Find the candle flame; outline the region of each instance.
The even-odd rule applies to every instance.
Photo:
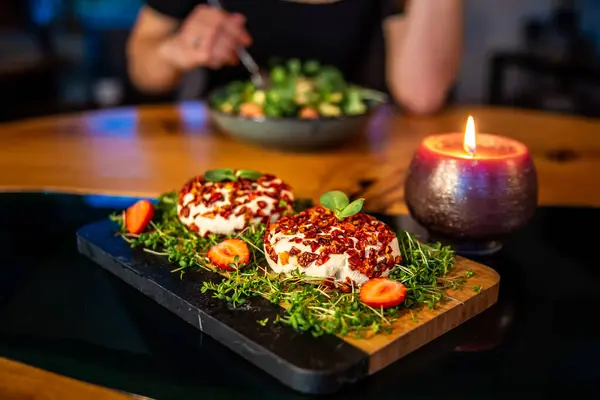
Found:
[[[465,151],[471,155],[474,155],[476,151],[476,136],[475,125],[473,117],[469,116],[467,121],[464,138],[463,143],[463,147]]]

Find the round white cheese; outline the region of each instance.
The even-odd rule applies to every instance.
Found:
[[[241,231],[251,224],[274,222],[286,212],[292,212],[294,198],[290,187],[281,180],[271,175],[264,175],[256,181],[241,179],[237,181],[215,182],[207,181],[201,176],[194,178],[183,187],[180,193],[177,209],[179,220],[190,229],[202,236],[210,233],[228,235]]]
[[[400,261],[400,252],[398,239],[388,226],[373,217],[363,214],[353,216],[342,222],[330,217],[333,213],[321,207],[316,207],[292,217],[286,217],[271,226],[270,231],[265,237],[265,250],[267,262],[274,272],[288,274],[297,270],[311,277],[328,278],[336,282],[360,286],[371,278],[387,276],[394,265]],[[313,214],[307,218],[303,213]],[[295,228],[288,229],[290,225]],[[284,227],[279,227],[283,223]]]

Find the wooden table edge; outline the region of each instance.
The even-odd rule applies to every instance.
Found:
[[[130,400],[137,399],[149,399],[146,397],[122,392],[109,388],[76,379],[43,369],[5,358],[0,357],[0,391],[5,395],[8,388],[9,398],[24,399],[65,400],[74,399]]]
[[[161,192],[151,191],[121,190],[117,189],[100,190],[96,188],[86,187],[78,187],[67,185],[50,185],[46,186],[40,185],[25,186],[5,185],[0,184],[0,193],[51,193],[71,195],[89,195],[123,197],[150,198],[156,198],[161,194],[175,189],[167,189]]]

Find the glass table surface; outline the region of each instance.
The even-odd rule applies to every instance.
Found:
[[[81,225],[100,220],[134,202],[131,198],[40,193],[2,193],[0,197],[0,236],[4,251],[0,266],[0,356],[88,382],[157,399],[286,398],[297,399],[309,397],[293,391],[174,315],[77,252],[75,232]],[[600,210],[595,208],[540,207],[529,226],[508,238],[503,249],[495,255],[477,260],[496,269],[502,277],[499,302],[490,309],[371,377],[346,388],[330,398],[358,399],[367,397],[416,399],[441,397],[463,399],[500,398],[509,393],[527,393],[530,398],[544,398],[559,391],[600,393],[600,330],[596,323],[600,307],[600,263],[598,258]]]

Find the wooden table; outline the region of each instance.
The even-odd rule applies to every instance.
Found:
[[[538,170],[540,189],[539,203],[545,205],[600,205],[600,121],[512,109],[493,109],[482,107],[451,108],[436,117],[414,118],[399,116],[390,109],[383,109],[374,119],[365,135],[342,148],[320,153],[289,153],[258,148],[231,140],[210,130],[205,109],[200,103],[186,103],[175,107],[167,106],[119,109],[93,113],[25,121],[0,126],[0,191],[52,191],[84,193],[154,196],[162,192],[179,188],[187,179],[210,168],[249,168],[277,174],[293,186],[297,197],[308,197],[315,200],[326,190],[337,189],[352,192],[366,184],[366,210],[406,213],[403,197],[403,180],[412,155],[421,138],[432,133],[463,130],[469,112],[476,117],[479,132],[497,133],[520,140],[529,147]],[[0,398],[60,399],[91,398],[121,399],[130,397],[22,365],[0,359]]]
[[[0,398],[4,400],[32,400],[36,399],[51,400],[141,400],[148,398],[135,395],[122,393],[79,381],[12,361],[0,358]]]
[[[187,179],[210,168],[249,168],[276,173],[291,184],[297,196],[316,199],[326,190],[337,189],[354,192],[365,179],[374,183],[366,192],[366,209],[402,213],[406,211],[403,199],[403,179],[413,153],[420,140],[432,132],[463,131],[468,114],[472,113],[478,122],[478,131],[503,134],[524,142],[532,152],[539,174],[541,204],[600,205],[600,187],[597,183],[600,172],[600,121],[511,109],[495,109],[476,107],[452,108],[438,116],[430,118],[410,118],[397,115],[390,109],[385,109],[375,117],[366,135],[342,148],[326,152],[297,154],[268,150],[240,143],[211,132],[207,122],[207,112],[199,103],[187,103],[176,107],[153,107],[116,109],[102,112],[33,120],[0,126],[0,190],[45,190],[83,193],[124,194],[148,196],[179,188]]]

